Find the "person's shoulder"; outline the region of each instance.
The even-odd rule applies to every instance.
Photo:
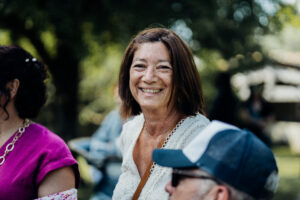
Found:
[[[176,135],[175,133],[173,140],[172,138],[173,144],[169,144],[172,146],[172,145],[177,147],[175,148],[182,148],[184,147],[194,139],[210,122],[208,118],[201,114],[197,113],[196,115],[188,116],[179,127]]]
[[[104,118],[120,118],[120,114],[118,110],[116,109],[112,110],[107,114],[108,115]]]
[[[53,144],[58,145],[66,145],[66,144],[62,138],[48,129],[48,128],[38,123],[33,123],[28,127],[30,134],[30,136],[34,138],[37,143],[41,145]]]
[[[111,110],[108,115],[115,115],[119,116],[120,114],[119,115],[119,110],[117,109],[113,109],[115,110]]]
[[[183,133],[198,132],[208,125],[210,122],[208,118],[201,114],[197,113],[196,115],[187,116],[180,124],[177,130],[179,131],[177,132]]]
[[[208,118],[205,116],[199,113],[195,114],[197,115],[192,116],[188,116],[185,121],[195,124],[195,123],[199,125],[206,125],[210,122]]]
[[[144,118],[143,114],[138,114],[140,115],[133,116],[127,119],[126,120],[124,123],[124,128],[131,127],[133,126],[134,128],[136,125],[143,124],[144,120]]]
[[[122,140],[124,145],[128,144],[128,146],[131,142],[135,141],[135,138],[139,136],[138,135],[140,132],[144,123],[144,118],[142,114],[139,115],[135,116],[134,116],[130,118],[124,123],[121,135],[121,140]]]

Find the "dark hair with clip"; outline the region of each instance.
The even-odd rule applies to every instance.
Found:
[[[16,96],[14,104],[18,113],[19,117],[24,118],[33,118],[37,116],[41,108],[46,101],[46,87],[44,82],[46,78],[46,69],[44,65],[36,59],[32,57],[32,55],[23,49],[17,46],[0,46],[0,97],[4,95],[6,99],[4,104],[0,106],[7,114],[7,119],[9,118],[9,114],[6,109],[7,104],[10,100],[10,92],[8,88],[7,89],[7,84],[14,79],[18,79],[20,83]]]

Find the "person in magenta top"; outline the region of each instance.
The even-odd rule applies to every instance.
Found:
[[[16,46],[0,46],[0,186],[0,199],[10,200],[51,199],[55,199],[59,200],[66,199],[77,199],[77,190],[79,183],[79,173],[76,160],[73,157],[65,142],[58,136],[50,131],[45,127],[39,124],[32,122],[27,119],[36,117],[46,100],[46,87],[44,82],[46,78],[46,73],[45,66],[27,52],[21,48]]]

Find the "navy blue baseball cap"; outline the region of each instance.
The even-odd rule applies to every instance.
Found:
[[[198,168],[206,172],[227,184],[228,184],[237,189],[248,194],[256,199],[272,197],[277,188],[279,179],[278,174],[278,170],[275,158],[271,150],[259,139],[252,133],[246,130],[242,130],[234,126],[218,121],[212,121],[206,128],[201,131],[197,137],[183,149],[154,149],[152,156],[154,162],[162,166],[180,169],[185,168]]]

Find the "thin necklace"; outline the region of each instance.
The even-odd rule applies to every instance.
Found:
[[[6,145],[6,148],[4,153],[1,157],[0,155],[0,166],[4,164],[6,155],[14,149],[14,146],[17,141],[22,135],[25,131],[25,130],[30,124],[30,120],[26,119],[25,120],[23,126],[19,128],[17,133],[15,135],[13,139],[10,143]]]
[[[168,134],[163,143],[161,148],[164,148],[167,144],[171,137],[176,131],[184,121],[186,119],[184,118],[182,119],[178,122],[173,130]],[[150,173],[151,175],[155,167],[156,163],[154,162],[153,162],[150,170]]]

